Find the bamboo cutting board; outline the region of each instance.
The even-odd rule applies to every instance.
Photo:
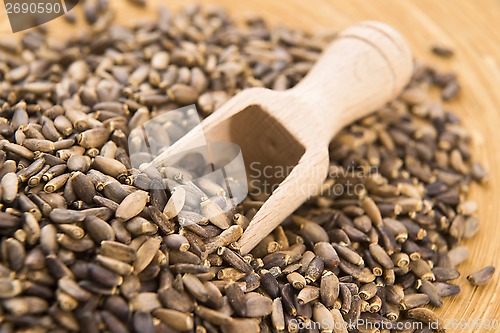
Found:
[[[500,273],[496,272],[493,278],[485,287],[471,287],[465,277],[472,272],[480,269],[487,265],[493,265],[500,269],[500,216],[500,150],[496,147],[500,142],[500,45],[500,0],[444,0],[440,1],[430,0],[338,0],[334,1],[322,0],[289,0],[285,1],[271,0],[238,1],[226,0],[207,0],[200,3],[220,4],[227,8],[236,18],[242,18],[250,12],[257,13],[267,19],[273,24],[280,24],[312,31],[319,29],[339,29],[361,20],[371,19],[385,22],[393,26],[404,35],[412,48],[417,59],[430,63],[441,70],[452,70],[457,73],[463,89],[458,100],[446,106],[461,116],[465,125],[473,134],[474,140],[473,145],[475,158],[483,163],[490,173],[490,183],[485,187],[473,186],[470,197],[478,202],[481,229],[473,239],[464,243],[469,249],[469,259],[458,267],[462,275],[456,282],[462,287],[462,294],[445,299],[444,305],[436,312],[449,323],[449,332],[500,332],[500,328],[474,327],[478,322],[485,324],[494,320],[500,321],[500,295],[496,293],[500,288]],[[149,0],[148,9],[138,9],[120,0],[109,0],[112,6],[119,11],[118,21],[125,24],[132,22],[138,18],[155,14],[156,5],[162,3],[175,9],[189,1],[173,0]],[[61,17],[45,25],[53,33],[64,38],[77,31],[69,27]],[[430,47],[435,42],[455,49],[456,56],[448,60],[441,59],[431,54]],[[0,37],[10,36],[4,9],[0,7]]]

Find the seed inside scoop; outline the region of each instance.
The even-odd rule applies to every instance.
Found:
[[[321,190],[246,255],[241,254],[236,243],[269,193],[252,193],[240,203],[229,191],[239,180],[229,177],[199,178],[208,172],[199,154],[187,154],[176,164],[153,168],[139,168],[196,125],[192,116],[206,117],[239,91],[253,86],[284,90],[298,84],[335,34],[311,34],[282,27],[270,28],[262,18],[250,15],[241,28],[219,7],[188,6],[176,14],[161,6],[158,18],[143,20],[130,27],[114,26],[108,1],[85,1],[83,7],[85,19],[94,25],[69,39],[53,42],[42,26],[23,35],[21,44],[0,39],[0,73],[5,73],[0,85],[0,229],[1,241],[0,288],[2,328],[13,330],[105,332],[162,332],[195,330],[199,332],[297,332],[300,325],[312,325],[324,332],[370,331],[359,322],[396,325],[395,321],[419,323],[442,329],[441,319],[424,305],[442,306],[444,298],[461,292],[454,280],[460,276],[459,265],[468,259],[468,250],[459,244],[479,231],[477,204],[466,199],[471,181],[487,183],[487,171],[472,159],[469,133],[456,115],[447,109],[446,100],[457,99],[460,88],[456,76],[417,63],[411,82],[398,99],[341,131],[330,144],[330,172]],[[491,265],[467,277],[473,285],[484,285],[495,272]],[[146,143],[137,136],[145,128],[154,132]],[[434,48],[433,52],[446,58],[454,53],[447,49]],[[438,100],[430,96],[430,85],[442,92]],[[143,0],[130,0],[137,5],[145,5]],[[71,23],[78,18],[64,15]]]

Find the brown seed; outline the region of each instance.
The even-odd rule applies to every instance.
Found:
[[[443,267],[437,266],[432,268],[432,271],[435,277],[436,282],[437,281],[448,281],[456,279],[460,276],[460,271],[459,273],[456,269],[449,267]]]
[[[333,272],[329,271],[325,271],[321,277],[320,286],[320,292],[321,300],[324,305],[328,307],[332,307],[339,295],[339,281],[337,277]]]
[[[31,213],[23,213],[23,229],[26,233],[26,240],[28,244],[33,245],[39,241],[40,237],[40,232],[41,234],[40,225],[35,217],[36,216]]]
[[[486,284],[491,278],[495,272],[495,268],[492,266],[488,266],[478,271],[467,276],[467,280],[473,285],[477,286]]]
[[[223,211],[213,200],[207,199],[200,203],[201,210],[204,216],[209,219],[210,222],[216,226],[224,230],[230,227],[230,223],[229,218],[225,215]]]
[[[435,276],[432,272],[431,268],[427,262],[421,259],[417,260],[415,260],[411,261],[409,266],[412,272],[417,276],[424,280],[433,281],[435,280]]]
[[[324,269],[324,264],[323,260],[319,257],[315,256],[311,261],[307,267],[305,274],[305,279],[309,282],[315,282],[321,275]]]
[[[58,287],[63,291],[78,301],[86,301],[90,299],[91,295],[91,293],[86,290],[82,288],[72,279],[68,277],[64,277],[58,280]]]
[[[361,286],[359,291],[359,295],[363,300],[367,300],[371,299],[375,295],[377,291],[377,287],[375,283],[371,282],[373,283],[368,283]]]
[[[351,291],[350,290],[347,286],[346,284],[342,283],[338,286],[340,286],[340,293],[342,301],[340,309],[343,314],[344,314],[348,313],[351,307],[352,297]]]
[[[18,240],[14,238],[8,238],[2,242],[2,249],[4,260],[6,260],[8,267],[14,271],[19,271],[24,266],[24,262],[26,257],[26,251],[22,243]]]
[[[66,173],[58,176],[54,178],[45,184],[44,188],[43,188],[46,193],[52,193],[63,187],[66,183],[69,178],[70,178],[70,174]]]
[[[128,245],[113,241],[102,241],[101,246],[99,251],[101,255],[106,256],[128,263],[135,261],[137,257],[137,253],[135,249],[134,249]]]
[[[404,294],[404,290],[402,286],[398,285],[387,285],[389,286],[385,286],[385,299],[389,302],[393,303],[394,304],[400,304],[403,300],[405,295]]]
[[[84,223],[85,229],[94,241],[99,244],[104,240],[111,241],[115,241],[115,233],[113,229],[107,222],[96,216],[87,216]]]
[[[411,294],[405,295],[403,302],[399,305],[402,310],[406,310],[419,307],[428,304],[430,300],[428,295],[420,293],[415,293],[417,294]]]
[[[36,160],[28,166],[28,167],[18,171],[17,173],[18,179],[19,177],[20,182],[25,182],[30,178],[42,170],[46,161],[42,158]]]
[[[485,184],[488,180],[488,174],[484,169],[481,164],[477,163],[473,163],[471,167],[471,175],[473,178],[475,180],[481,183],[481,184]]]
[[[158,230],[158,226],[144,218],[139,216],[137,216],[127,221],[125,225],[127,230],[130,232],[132,236],[137,237],[143,235],[143,236],[148,235],[154,235]]]
[[[262,272],[261,270],[261,277],[260,279],[262,288],[274,299],[278,297],[279,297],[279,285],[277,279],[268,271],[263,270]]]
[[[150,216],[153,221],[158,227],[165,235],[169,235],[173,233],[175,229],[175,223],[171,220],[166,217],[158,208],[154,206],[150,206],[148,210]]]
[[[187,293],[183,291],[179,291],[171,287],[169,287],[160,291],[159,296],[161,301],[165,307],[179,311],[185,312],[189,312],[193,311],[195,304],[194,299],[187,294]]]
[[[215,325],[223,325],[231,321],[232,320],[231,316],[228,315],[219,311],[213,310],[209,308],[207,308],[203,306],[197,306],[195,310],[195,313],[202,318],[207,321]]]
[[[223,231],[220,235],[215,237],[206,243],[206,249],[208,253],[212,253],[216,251],[218,247],[226,246],[237,241],[243,233],[241,226],[234,225]]]
[[[50,213],[50,218],[52,222],[64,224],[67,223],[71,223],[82,222],[86,219],[86,215],[80,211],[78,211],[66,209],[54,208]]]
[[[272,311],[272,300],[268,297],[267,297],[255,292],[250,292],[245,294],[246,308],[246,317],[264,317],[270,315]]]
[[[53,254],[49,254],[46,258],[46,263],[47,269],[50,273],[53,276],[58,279],[60,279],[64,277],[67,277],[73,279],[75,278],[74,273],[57,257]]]
[[[270,269],[274,267],[284,268],[289,262],[290,261],[290,257],[289,255],[285,253],[275,252],[276,253],[271,253],[267,255],[262,259],[264,264],[264,268],[266,269]]]
[[[330,243],[326,242],[319,242],[314,244],[314,253],[321,258],[324,262],[326,267],[328,268],[332,268],[338,265],[340,261],[340,260],[334,248]]]
[[[138,190],[126,196],[120,204],[115,213],[116,218],[123,221],[126,221],[137,215],[145,208],[146,204],[149,199],[149,195],[146,192]]]
[[[437,328],[436,332],[441,333],[446,331],[442,328],[442,324],[437,316],[432,310],[425,308],[415,308],[408,310],[408,311],[406,315],[408,318],[430,324],[437,325],[438,329]]]
[[[48,311],[49,305],[47,301],[39,297],[33,296],[22,296],[20,297],[14,297],[9,299],[5,299],[2,303],[3,307],[14,316],[22,316],[36,314],[40,314]]]
[[[291,263],[295,263],[299,261],[302,257],[303,254],[305,253],[306,247],[304,244],[295,244],[291,246],[288,246],[287,250],[283,250],[279,252],[289,256],[289,258],[288,262]]]
[[[247,314],[247,308],[246,304],[245,295],[242,289],[235,283],[231,283],[226,286],[225,290],[228,300],[235,312],[241,316],[245,317]]]
[[[87,172],[90,167],[91,163],[91,159],[87,156],[83,156],[75,154],[73,154],[68,158],[67,162],[67,166],[70,171],[72,171]]]
[[[332,318],[334,322],[333,332],[336,333],[347,333],[347,325],[345,325],[345,323],[341,313],[338,309],[331,309],[330,312],[332,316]]]
[[[104,173],[117,179],[125,179],[127,173],[127,169],[125,165],[118,161],[114,159],[107,158],[102,156],[95,156],[94,161],[92,167]]]
[[[58,132],[62,134],[62,135],[66,137],[72,134],[73,130],[73,126],[70,120],[63,115],[58,115],[54,120],[54,125]]]
[[[2,191],[2,201],[8,204],[13,202],[15,199],[17,195],[18,189],[18,179],[17,175],[13,172],[9,172],[2,177],[0,182]]]
[[[319,288],[312,286],[308,286],[302,289],[301,289],[297,296],[297,300],[299,304],[303,305],[308,303],[319,298],[320,296],[320,288]]]
[[[162,307],[158,297],[157,293],[149,292],[141,292],[136,295],[130,299],[130,306],[132,311],[145,312],[151,312],[157,309]]]
[[[371,197],[365,197],[362,202],[364,210],[365,210],[367,214],[370,218],[373,223],[374,226],[378,228],[382,225],[382,218],[381,213],[378,207]]]
[[[60,231],[70,236],[75,239],[80,239],[84,237],[85,235],[85,231],[80,227],[74,224],[59,224],[57,226]]]
[[[369,245],[369,250],[374,259],[379,263],[386,269],[393,269],[394,265],[390,257],[384,249],[379,245],[374,243]]]
[[[393,261],[394,265],[401,268],[408,267],[410,260],[409,256],[406,253],[400,252],[396,253],[394,253],[391,257],[391,258]]]
[[[20,294],[23,290],[22,284],[21,284],[20,280],[13,280],[9,278],[0,277],[0,298],[3,299],[8,299],[14,297],[15,297]]]
[[[275,298],[273,302],[271,318],[273,326],[274,329],[279,332],[280,331],[284,331],[285,329],[285,321],[284,312],[281,300],[281,298]]]
[[[363,265],[364,261],[360,255],[355,251],[346,246],[343,246],[335,244],[333,246],[336,252],[346,260],[356,265]]]
[[[38,151],[48,153],[53,152],[55,149],[54,144],[53,142],[49,140],[39,139],[28,139],[30,138],[23,140],[23,145],[27,148],[32,151]]]
[[[163,242],[171,249],[176,250],[182,252],[188,251],[190,247],[189,241],[184,236],[177,234],[172,234],[163,238]]]
[[[7,151],[17,155],[23,158],[25,158],[29,160],[33,160],[35,155],[32,151],[27,148],[20,145],[8,142],[3,142],[3,140],[0,144],[0,148],[1,147]]]
[[[29,178],[28,182],[28,186],[33,187],[35,187],[39,184],[42,179],[43,175],[50,169],[50,166],[49,165],[45,165],[39,172]],[[45,159],[41,159],[39,160],[44,160],[45,162]]]
[[[128,332],[127,326],[122,322],[114,315],[111,312],[107,311],[100,311],[99,313],[102,320],[109,330],[114,333],[121,332]]]
[[[333,332],[334,326],[335,326],[335,322],[333,316],[330,312],[323,304],[319,302],[315,302],[313,306],[313,315],[312,317],[315,322],[319,323],[321,332]]]
[[[94,248],[95,247],[95,243],[91,239],[86,237],[79,239],[75,239],[65,234],[58,234],[57,236],[57,240],[60,245],[65,248],[71,251],[76,252],[85,252],[90,250]]]
[[[195,275],[191,274],[185,274],[182,278],[183,284],[184,282],[184,287],[198,300],[201,302],[206,302],[208,299],[208,293],[204,285]]]
[[[135,331],[139,332],[148,333],[152,333],[156,332],[153,319],[151,314],[147,312],[135,312],[133,316],[133,325],[132,325]]]
[[[453,50],[447,47],[438,45],[434,45],[431,49],[434,54],[441,57],[445,58],[449,58],[453,56],[454,54]]]
[[[299,290],[305,287],[307,283],[305,278],[300,274],[297,272],[293,272],[289,274],[288,273],[287,278],[288,282],[296,289],[300,289]]]
[[[273,235],[272,234],[267,236],[259,243],[256,246],[251,252],[255,257],[263,257],[270,253],[273,253],[279,250],[279,245],[275,240]]]
[[[24,83],[23,88],[26,92],[30,92],[36,94],[43,94],[49,92],[53,90],[55,86],[54,83],[45,81],[35,81],[37,82]]]
[[[71,184],[73,190],[77,197],[81,199],[85,202],[89,204],[93,202],[93,199],[96,194],[96,191],[94,185],[91,180],[88,176],[79,171],[77,171],[71,176],[72,180]]]
[[[58,164],[51,167],[42,177],[43,180],[48,182],[49,181],[53,179],[55,177],[62,175],[66,169],[66,165],[62,164]]]
[[[230,249],[226,247],[222,247],[217,250],[218,254],[227,262],[233,267],[247,274],[251,273],[253,270],[252,266],[246,261],[238,254]]]
[[[88,274],[88,278],[98,283],[103,286],[108,287],[114,287],[122,284],[124,278],[119,275],[104,267],[91,263],[87,264]]]
[[[154,237],[148,239],[141,245],[137,251],[137,257],[133,263],[134,271],[137,274],[143,271],[151,262],[155,256],[157,252],[160,247],[161,241],[161,237]]]
[[[457,96],[460,91],[461,87],[457,81],[453,80],[446,84],[446,85],[442,91],[441,95],[443,100],[447,101]]]
[[[312,221],[306,219],[300,216],[294,215],[293,214],[292,219],[294,223],[298,225],[302,234],[306,235],[308,239],[310,239],[313,243],[324,242],[328,242],[329,238],[327,232],[323,228],[323,227],[316,223]]]
[[[188,105],[194,103],[198,99],[198,94],[195,89],[189,86],[182,84],[176,84],[167,90],[167,94],[169,98],[179,104],[184,105]]]
[[[384,218],[383,220],[383,224],[386,229],[390,232],[395,235],[397,242],[402,243],[404,243],[408,237],[408,231],[405,225],[399,221],[395,219],[389,218]]]
[[[54,224],[48,224],[44,226],[43,226],[40,231],[40,243],[43,251],[46,255],[57,253],[59,248],[57,241],[57,230]]]
[[[229,322],[221,326],[222,333],[228,333],[235,332],[240,330],[246,332],[252,333],[256,333],[260,332],[259,324],[260,320],[255,318],[247,319],[232,318]]]
[[[442,306],[442,300],[438,290],[434,284],[426,280],[418,280],[417,283],[418,290],[429,296],[429,300],[432,305],[438,307]]]
[[[120,275],[130,275],[133,271],[133,267],[123,262],[116,259],[111,258],[99,255],[96,257],[96,261],[102,265],[103,266],[116,273]]]

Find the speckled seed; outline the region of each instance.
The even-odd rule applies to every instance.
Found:
[[[83,170],[77,170],[71,177],[71,185],[74,192],[78,198],[89,204],[93,202],[93,198],[97,193],[94,185],[90,177],[86,175],[79,171]],[[80,158],[91,160],[87,157],[83,157]],[[68,168],[70,168],[68,162]],[[73,155],[76,156],[78,155]]]
[[[8,204],[12,203],[16,198],[18,190],[18,179],[17,175],[13,172],[11,172],[4,175],[1,180],[2,197],[2,201]]]
[[[416,320],[425,323],[432,323],[437,326],[436,332],[441,333],[445,332],[445,331],[442,327],[442,323],[440,322],[438,317],[432,310],[425,308],[416,308],[408,310],[407,314],[406,314],[408,318]]]
[[[90,167],[91,163],[91,161],[90,157],[73,154],[68,158],[67,162],[67,166],[70,171],[74,171],[87,172]]]
[[[229,228],[230,224],[229,218],[226,216],[220,206],[210,199],[206,199],[200,203],[201,210],[204,216],[209,219],[211,223],[220,228],[225,230],[225,229]]]
[[[145,207],[149,199],[149,195],[145,192],[140,190],[132,193],[125,197],[118,207],[115,213],[115,217],[120,220],[126,221],[138,215]]]
[[[491,278],[495,272],[495,268],[492,266],[487,266],[481,270],[471,274],[467,276],[467,280],[473,285],[477,286],[486,284]]]
[[[302,305],[310,302],[319,298],[320,296],[320,288],[312,286],[307,286],[299,291],[297,298],[298,303]]]
[[[339,295],[339,281],[337,277],[333,272],[329,271],[325,271],[321,277],[320,286],[320,294],[321,300],[324,305],[328,307],[332,307],[337,299]]]
[[[375,243],[369,245],[369,250],[374,259],[384,267],[384,268],[388,269],[392,269],[394,268],[394,264],[391,259],[390,257],[384,249],[379,245]]]
[[[167,90],[167,94],[169,98],[179,104],[184,105],[188,105],[197,101],[198,95],[197,91],[193,88],[189,86],[182,84],[176,84]]]
[[[124,179],[127,174],[127,167],[117,160],[100,156],[95,156],[92,166],[96,169],[104,173],[117,179]]]
[[[153,237],[148,239],[141,245],[137,251],[137,256],[133,264],[135,274],[137,274],[143,271],[151,262],[157,253],[160,247],[161,241],[161,237]]]
[[[181,187],[177,187],[173,192],[164,209],[163,212],[167,218],[171,219],[177,216],[184,206],[185,201],[186,193],[185,189]]]

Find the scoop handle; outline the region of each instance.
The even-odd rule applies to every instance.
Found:
[[[333,42],[329,45],[320,58],[307,75],[298,85],[286,92],[294,96],[293,97],[307,103],[316,114],[323,131],[318,131],[316,135],[324,137],[329,141],[339,129],[381,107],[386,103],[395,98],[409,81],[413,70],[413,62],[411,50],[406,42],[398,32],[389,26],[380,22],[366,21],[352,26],[341,32]]]

